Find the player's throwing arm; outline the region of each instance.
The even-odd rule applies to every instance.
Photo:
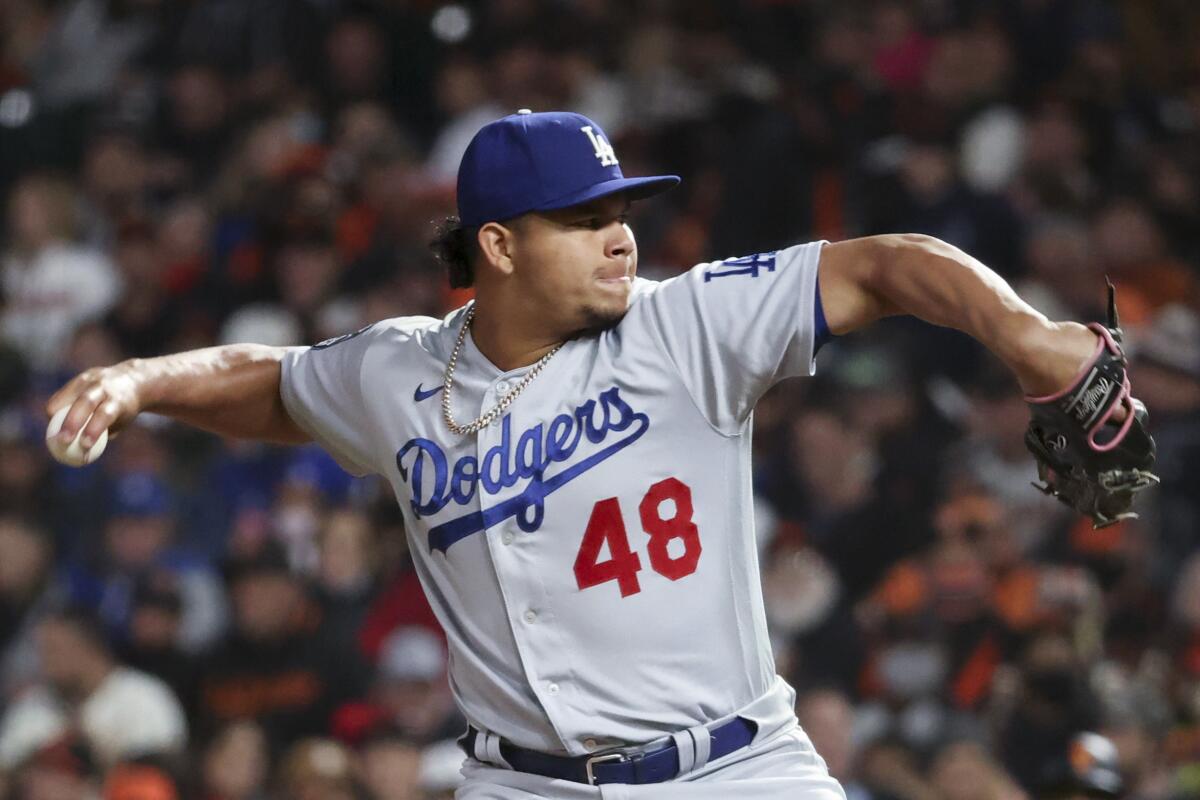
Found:
[[[280,362],[287,349],[256,345],[229,345],[149,359],[131,359],[110,367],[89,369],[75,377],[49,399],[45,411],[53,418],[66,409],[61,425],[48,442],[53,453],[59,447],[61,453],[74,442],[85,464],[100,454],[90,452],[110,432],[117,433],[143,410],[162,413],[197,427],[226,436],[284,443],[308,442],[309,437],[295,425],[284,410],[280,396]]]

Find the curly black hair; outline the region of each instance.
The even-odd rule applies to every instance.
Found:
[[[437,225],[435,237],[429,244],[435,258],[446,265],[451,288],[467,288],[473,286],[474,276],[474,267],[479,254],[478,236],[478,227],[464,227],[459,217],[451,215],[445,218]]]

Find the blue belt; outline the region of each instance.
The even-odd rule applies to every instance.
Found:
[[[678,748],[671,738],[664,743],[644,748],[611,750],[587,756],[556,756],[520,747],[505,741],[499,743],[500,752],[512,770],[590,785],[613,784],[646,784],[663,782],[675,778],[679,773],[680,762]],[[711,738],[709,761],[718,759],[750,744],[757,730],[757,725],[748,719],[736,717],[709,730]],[[481,734],[470,726],[458,742],[468,756],[475,757],[475,741]]]

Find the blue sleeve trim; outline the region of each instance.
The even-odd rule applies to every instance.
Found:
[[[815,356],[822,346],[834,336],[829,329],[825,315],[821,298],[819,280],[819,275],[815,284],[814,298],[814,338],[813,355]]]

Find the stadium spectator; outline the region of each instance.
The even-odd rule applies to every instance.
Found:
[[[115,660],[99,623],[85,611],[63,610],[50,613],[37,626],[36,640],[44,683],[21,694],[7,709],[0,725],[0,769],[10,770],[40,749],[75,730],[100,764],[108,767],[121,759],[154,754],[179,754],[187,744],[187,728],[182,708],[167,686],[157,679],[122,665]]]
[[[54,509],[62,507],[54,501],[63,488],[52,477],[53,463],[44,452],[44,432],[39,420],[30,410],[11,406],[0,418],[0,511],[33,517],[58,530]]]
[[[101,781],[101,771],[88,747],[77,738],[68,734],[39,748],[13,770],[11,784],[16,795],[26,800],[90,800],[97,797]],[[0,776],[0,789],[4,789],[4,779]]]
[[[318,598],[322,605],[325,624],[331,635],[340,638],[339,650],[349,653],[358,653],[357,635],[378,592],[376,550],[373,531],[368,517],[362,512],[345,509],[331,512],[325,519],[319,538],[319,563],[315,582]]]
[[[421,792],[425,770],[424,755],[420,745],[404,735],[392,730],[384,729],[371,735],[359,748],[363,781],[373,800],[420,800],[423,796]]]
[[[1098,721],[1095,700],[1087,684],[1080,655],[1071,639],[1062,633],[1047,628],[1033,634],[1018,661],[1020,672],[1020,698],[1011,715],[1003,724],[999,736],[1000,755],[1016,780],[1030,791],[1039,785],[1047,756],[1067,751],[1070,737],[1080,731],[1093,729]]]
[[[279,795],[299,800],[356,800],[359,796],[359,784],[354,754],[343,746],[329,740],[312,738],[297,742],[283,755],[276,778]]]
[[[226,610],[223,590],[215,573],[202,561],[175,545],[176,525],[171,491],[162,479],[148,472],[132,472],[117,479],[112,515],[105,526],[103,551],[89,558],[85,555],[65,573],[66,588],[72,602],[94,608],[120,642],[127,641],[133,612],[134,591],[139,581],[155,581],[161,575],[163,581],[174,581],[180,596],[181,610],[177,644],[186,651],[196,653],[216,639],[224,626]]]
[[[116,301],[121,290],[120,279],[105,253],[75,244],[77,203],[74,186],[64,179],[44,174],[26,177],[15,186],[8,198],[9,247],[3,256],[1,279],[4,300],[0,325],[7,343],[17,349],[33,368],[48,372],[58,367],[67,343],[77,324],[102,316]]]
[[[196,687],[199,678],[198,665],[195,655],[181,645],[181,632],[183,621],[183,598],[175,578],[167,573],[154,573],[138,579],[133,590],[128,629],[120,651],[122,660],[130,666],[160,678],[169,686],[191,716],[194,710]]]
[[[203,660],[197,705],[198,720],[202,731],[208,732],[238,719],[255,718],[262,726],[274,755],[299,739],[327,731],[331,713],[339,704],[361,692],[356,666],[321,630],[321,611],[302,579],[290,570],[282,548],[269,539],[258,553],[231,560],[226,575],[233,607],[233,621],[230,631]]]
[[[1027,796],[978,741],[961,740],[950,742],[938,749],[930,767],[930,781],[937,797],[947,800],[1015,800]]]
[[[205,746],[200,758],[201,800],[265,800],[270,773],[270,757],[265,736],[260,726],[250,720],[238,720],[229,723],[220,729]]]
[[[846,789],[848,798],[862,792],[861,787],[855,788],[856,753],[853,739],[854,709],[848,697],[837,689],[813,689],[802,694],[797,699],[796,712],[801,725],[809,734],[818,753],[822,755],[830,772]]]
[[[1134,342],[1135,356],[1140,380],[1145,379],[1147,401],[1155,410],[1156,430],[1158,434],[1162,484],[1150,520],[1157,525],[1154,572],[1157,579],[1169,584],[1178,568],[1200,544],[1200,512],[1195,501],[1200,495],[1200,311],[1175,302],[1163,308]]]
[[[52,578],[54,550],[50,535],[35,520],[9,514],[0,516],[0,701],[7,705],[22,690],[36,682],[39,667],[33,630],[55,600],[54,582]]]
[[[405,626],[396,629],[383,640],[370,691],[366,699],[347,704],[339,708],[334,718],[334,731],[343,738],[353,742],[375,729],[385,727],[405,736],[413,742],[427,744],[455,736],[463,723],[444,684],[446,669],[446,652],[441,637],[420,626]]]

